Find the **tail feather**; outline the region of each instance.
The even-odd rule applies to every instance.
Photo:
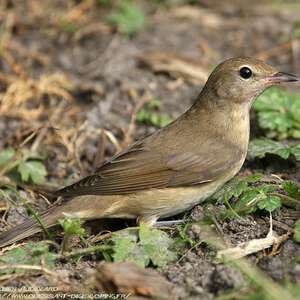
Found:
[[[11,244],[15,242],[19,241],[43,230],[41,226],[37,222],[35,219],[30,219],[0,234],[0,248]],[[55,225],[58,219],[63,217],[61,211],[61,207],[57,206],[48,210],[40,215],[40,218],[44,226],[47,228]]]
[[[39,216],[43,224],[47,228],[56,225],[58,220],[67,217],[73,217],[80,218],[84,220],[107,217],[105,216],[112,215],[113,211],[112,205],[113,201],[112,199],[107,199],[107,201],[101,201],[93,196],[87,195],[83,195],[85,196],[80,196],[73,199],[68,199],[64,201],[61,205],[54,206],[43,213]],[[33,218],[4,232],[0,234],[0,248],[21,240],[34,234],[42,231],[41,226]]]

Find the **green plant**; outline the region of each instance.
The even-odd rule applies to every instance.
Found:
[[[0,265],[6,264],[8,268],[0,269],[0,274],[21,273],[28,271],[24,268],[20,269],[13,266],[14,265],[25,265],[34,266],[43,264],[47,268],[53,268],[55,263],[56,255],[50,252],[49,251],[49,245],[45,242],[30,242],[24,246],[15,248],[7,252],[0,256]]]
[[[255,102],[254,107],[257,112],[258,116],[258,120],[260,127],[266,131],[268,137],[272,137],[280,139],[284,139],[289,137],[296,138],[300,138],[300,94],[293,94],[277,88],[271,88],[262,94]]]
[[[170,116],[167,114],[159,114],[158,111],[161,108],[162,104],[160,100],[158,99],[152,99],[151,101],[146,104],[144,108],[143,108],[137,113],[136,118],[137,122],[155,126],[160,128],[165,126],[169,124],[172,120]]]
[[[254,175],[256,176],[240,177],[236,177],[225,185],[221,190],[214,194],[213,199],[220,203],[225,203],[229,209],[224,212],[224,217],[229,217],[243,215],[255,212],[255,211],[259,210],[271,212],[281,207],[282,203],[291,206],[295,205],[299,206],[300,202],[298,197],[300,192],[297,186],[292,182],[288,181],[284,182],[280,185],[276,183],[266,183],[260,181],[262,175]]]
[[[295,39],[300,37],[300,21],[299,21],[295,23],[292,33],[292,38],[296,38]]]
[[[82,222],[80,219],[74,218],[64,218],[66,219],[58,220],[58,222],[61,226],[63,229],[64,233],[64,237],[62,247],[62,252],[64,252],[68,250],[69,242],[71,237],[75,235],[79,236],[82,240],[83,239],[85,235],[85,231],[83,227],[82,229]]]
[[[64,31],[68,33],[73,33],[77,32],[79,28],[78,27],[75,23],[69,21],[64,19],[62,19],[59,24],[60,28]]]
[[[0,190],[0,197],[9,203],[10,203],[17,207],[22,203],[22,205],[26,208],[28,212],[36,221],[40,226],[45,234],[49,239],[51,239],[51,235],[47,229],[47,228],[43,223],[38,213],[33,207],[30,202],[26,201],[28,200],[22,196],[15,186],[8,186],[1,189]],[[13,198],[17,200],[17,201],[13,200]],[[14,197],[12,198],[11,196],[14,195]]]
[[[172,6],[189,5],[198,4],[198,1],[196,0],[154,0],[154,2],[158,5]]]
[[[249,145],[248,154],[250,158],[254,158],[256,157],[261,158],[265,157],[266,154],[273,154],[279,156],[284,159],[287,159],[291,157],[295,157],[296,160],[300,161],[300,144],[298,144],[291,146],[284,144],[284,143],[265,138],[260,138],[262,139],[255,139],[251,141]]]
[[[189,237],[188,233],[187,232],[191,225],[192,224],[186,223],[184,223],[177,226],[178,237],[175,241],[178,246],[185,245],[189,245],[187,246],[193,247],[197,244],[196,241]]]
[[[42,184],[45,180],[47,173],[46,169],[42,161],[42,157],[36,153],[25,150],[16,150],[12,148],[6,148],[0,152],[0,175],[6,175],[17,180],[16,175],[18,175],[23,182],[31,182],[35,184]]]
[[[296,199],[300,200],[300,189],[294,182],[290,181],[284,181],[281,186],[283,190],[287,193],[288,196],[293,198]]]
[[[293,237],[296,242],[300,243],[300,219],[297,221],[296,222],[294,226],[294,232]]]
[[[149,265],[151,263],[155,266],[160,267],[164,266],[168,263],[176,259],[176,254],[171,249],[174,241],[163,231],[156,229],[152,229],[142,223],[138,230],[133,231],[129,229],[125,231],[114,233],[112,237],[112,257],[113,261],[132,261],[139,265],[144,267]]]
[[[124,0],[119,2],[115,9],[107,16],[107,22],[114,26],[121,32],[128,35],[132,35],[138,32],[143,28],[144,24],[144,14],[130,0]]]
[[[112,2],[114,1],[110,0],[97,0],[96,3],[100,5],[112,5]]]

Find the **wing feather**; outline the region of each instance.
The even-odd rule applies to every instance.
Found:
[[[185,152],[181,150],[174,153],[163,153],[150,147],[151,151],[142,143],[134,144],[130,149],[121,153],[99,167],[94,175],[89,176],[69,186],[58,191],[57,195],[68,197],[74,197],[87,194],[94,195],[128,194],[142,190],[148,189],[173,187],[194,185],[212,181],[222,174],[236,162],[241,154],[240,148],[232,146],[228,148],[219,146],[208,152],[200,149],[197,151]]]

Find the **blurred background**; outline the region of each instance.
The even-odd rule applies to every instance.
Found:
[[[254,56],[270,63],[284,71],[300,73],[300,1],[210,1],[166,0],[140,1],[87,0],[83,1],[68,0],[64,1],[46,0],[42,1],[28,0],[23,1],[1,0],[0,5],[0,115],[0,148],[19,145],[32,134],[28,144],[32,151],[39,151],[47,154],[49,175],[64,178],[76,174],[85,175],[102,162],[104,158],[111,155],[136,138],[166,124],[187,109],[201,89],[208,75],[216,64],[225,59],[236,56]]]
[[[243,1],[233,0],[72,0],[0,0],[0,194],[1,230],[21,222],[28,216],[28,207],[16,196],[16,192],[38,210],[48,207],[49,201],[35,194],[34,186],[41,185],[48,191],[65,185],[94,171],[103,161],[140,137],[150,133],[167,124],[186,110],[200,91],[210,73],[217,64],[228,58],[238,56],[252,56],[263,60],[283,71],[300,75],[300,0]],[[300,198],[299,182],[300,140],[300,109],[299,84],[281,90],[275,89],[267,91],[257,103],[252,112],[252,137],[255,141],[250,148],[251,156],[241,173],[246,176],[258,171],[267,176],[276,173],[271,179],[277,184],[281,178],[294,181],[282,194]],[[181,299],[185,299],[190,291],[196,295],[204,293],[203,299],[211,299],[220,292],[238,286],[242,278],[227,267],[210,265],[206,272],[204,255],[187,259],[181,267],[173,266],[168,271],[168,279],[181,288]],[[265,215],[256,224],[251,217],[242,223],[222,223],[225,234],[235,242],[266,236],[270,225],[264,218],[269,212],[279,208],[281,204],[279,199],[274,205],[264,210]],[[300,254],[298,245],[291,241],[283,259],[264,261],[260,267],[277,281],[289,276],[293,282],[300,282],[300,269],[285,269],[289,260]],[[73,272],[69,283],[71,290],[79,276],[78,269],[94,266],[94,257],[85,264],[62,268],[64,272]],[[191,263],[197,266],[197,271],[191,275],[191,281],[185,280],[186,274],[191,274]],[[277,226],[286,220],[280,210]],[[291,226],[298,217],[294,214],[293,221],[279,227]],[[33,282],[36,286],[42,284],[41,280]],[[196,228],[191,237],[197,238]]]

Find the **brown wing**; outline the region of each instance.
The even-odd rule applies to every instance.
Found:
[[[221,175],[237,161],[237,155],[228,155],[233,149],[226,149],[220,146],[208,152],[205,146],[202,154],[201,151],[186,152],[163,154],[159,151],[148,150],[142,143],[138,143],[124,152],[114,157],[99,168],[95,174],[87,177],[74,184],[62,189],[57,192],[57,195],[68,197],[73,197],[86,194],[97,195],[127,194],[141,190],[155,188],[159,188],[185,186],[189,186],[211,181]]]

